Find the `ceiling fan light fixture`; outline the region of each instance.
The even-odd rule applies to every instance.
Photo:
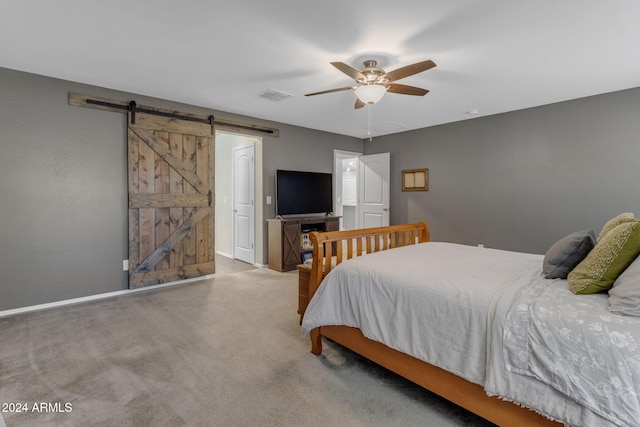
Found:
[[[425,96],[430,91],[420,88],[396,83],[396,81],[430,69],[437,65],[431,60],[427,60],[409,65],[387,72],[383,69],[378,67],[376,60],[368,60],[363,63],[364,67],[358,70],[347,64],[342,62],[331,62],[331,64],[340,71],[355,80],[357,86],[349,86],[306,94],[305,96],[310,96],[351,90],[355,91],[357,99],[354,106],[355,110],[379,102],[387,91],[398,94],[417,96]]]
[[[355,91],[356,96],[363,102],[366,104],[374,104],[379,101],[383,97],[387,90],[386,86],[375,84],[370,85],[360,85]]]

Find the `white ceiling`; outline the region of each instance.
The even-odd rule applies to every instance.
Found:
[[[2,0],[0,10],[0,66],[269,120],[363,138],[368,136],[368,109],[354,110],[355,95],[351,91],[307,97],[303,94],[351,85],[353,81],[329,64],[338,60],[360,69],[362,60],[375,58],[386,71],[431,58],[438,67],[398,82],[426,88],[432,92],[423,97],[388,94],[370,109],[373,136],[381,135],[640,86],[640,1],[628,0],[375,0],[360,1],[340,0],[181,0]],[[294,95],[280,103],[257,97],[268,88]]]

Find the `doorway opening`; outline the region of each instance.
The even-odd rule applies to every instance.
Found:
[[[334,201],[334,214],[340,217],[340,230],[349,230],[358,228],[357,186],[358,168],[358,159],[363,153],[338,150],[334,150],[334,192],[335,196]]]
[[[335,198],[334,214],[341,217],[340,224],[340,230],[348,230],[362,228],[389,226],[390,180],[390,153],[382,153],[367,155],[355,152],[334,150],[334,190]]]
[[[262,199],[262,138],[255,136],[216,131],[215,166],[215,220],[216,254],[258,267],[264,266],[256,261],[263,259],[262,241],[264,233]]]

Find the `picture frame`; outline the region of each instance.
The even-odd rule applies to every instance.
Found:
[[[402,191],[428,191],[428,181],[429,177],[428,172],[428,168],[423,168],[419,169],[402,170]]]

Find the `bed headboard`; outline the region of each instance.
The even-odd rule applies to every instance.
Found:
[[[396,225],[381,227],[329,232],[312,232],[310,238],[313,245],[313,254],[309,288],[309,298],[311,298],[325,275],[329,273],[331,269],[345,260],[365,254],[423,242],[429,241],[429,228],[423,221],[417,223]]]

